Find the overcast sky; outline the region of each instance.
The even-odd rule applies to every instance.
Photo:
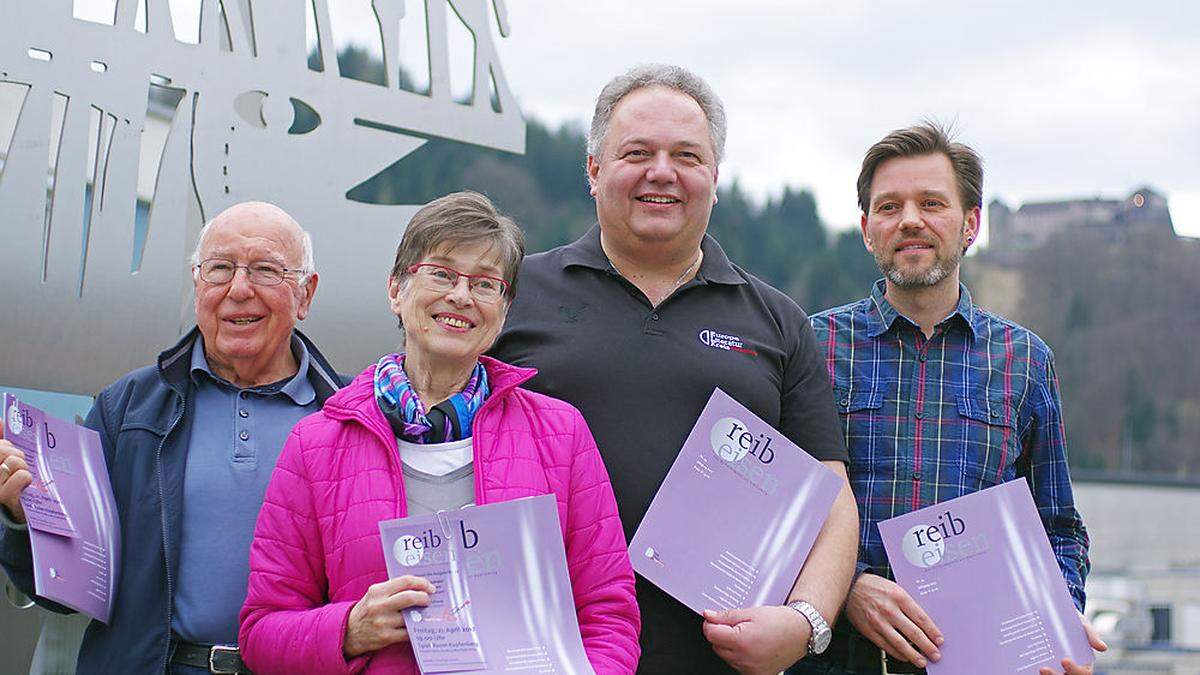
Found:
[[[863,151],[890,130],[928,116],[955,121],[962,139],[980,152],[986,162],[985,201],[997,196],[1013,205],[1026,200],[1095,196],[1122,197],[1145,183],[1168,195],[1178,230],[1200,237],[1200,4],[1189,2],[1018,2],[988,3],[855,1],[823,2],[744,0],[721,2],[545,2],[510,0],[508,5],[513,31],[502,53],[509,79],[528,113],[553,121],[588,119],[595,95],[609,77],[641,61],[677,62],[706,77],[727,104],[730,140],[721,179],[737,178],[757,195],[776,193],[786,184],[814,189],[824,220],[837,227],[858,222],[854,185]]]
[[[1016,0],[994,3],[840,0],[836,2],[745,0],[710,2],[679,0],[506,0],[513,35],[499,41],[504,72],[525,113],[554,125],[569,122],[585,125],[598,90],[614,75],[640,62],[679,63],[705,77],[724,100],[729,118],[727,157],[719,176],[726,185],[735,178],[756,197],[776,194],[786,185],[813,189],[824,220],[836,228],[858,223],[854,184],[863,151],[890,130],[927,117],[954,122],[961,138],[985,158],[985,202],[997,197],[1016,207],[1022,201],[1096,196],[1119,198],[1146,184],[1167,195],[1178,232],[1200,237],[1200,4],[1189,2],[1091,0],[1087,3]],[[378,38],[369,24],[370,0],[330,0],[338,41],[369,42]],[[178,19],[195,0],[171,0]],[[107,0],[77,0],[77,15],[89,5],[105,5]],[[409,1],[409,16],[415,18],[421,3]]]

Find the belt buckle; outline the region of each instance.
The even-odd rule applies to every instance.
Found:
[[[231,654],[236,658],[239,654],[239,649],[237,646],[223,645],[213,645],[210,649],[209,660],[209,672],[220,675],[236,675],[242,671],[236,669],[232,670],[219,669],[215,662],[215,657],[220,653],[226,653]]]
[[[892,671],[889,667],[889,658],[887,652],[881,649],[880,651],[881,659],[881,675],[909,675],[914,672],[912,664],[907,662],[903,662],[905,666],[909,666],[906,670],[898,671]]]

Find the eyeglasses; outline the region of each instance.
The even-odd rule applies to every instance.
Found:
[[[407,271],[416,276],[425,287],[442,292],[448,292],[457,286],[460,277],[467,279],[470,293],[477,300],[483,302],[496,302],[506,293],[509,286],[508,282],[498,278],[486,275],[476,275],[466,274],[449,267],[432,263],[419,263],[408,266]]]
[[[210,284],[219,285],[230,283],[239,268],[246,270],[248,280],[254,284],[264,286],[277,286],[289,275],[301,276],[307,272],[305,270],[287,268],[270,261],[255,261],[243,266],[229,260],[220,258],[210,258],[194,266],[202,280]]]

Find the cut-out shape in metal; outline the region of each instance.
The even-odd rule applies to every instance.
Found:
[[[525,125],[504,75],[492,33],[510,34],[504,0],[424,0],[430,73],[428,92],[416,93],[400,88],[399,52],[404,0],[373,0],[389,80],[382,86],[341,77],[334,54],[328,0],[265,2],[258,0],[201,0],[198,45],[177,40],[168,0],[116,0],[112,26],[73,18],[71,0],[6,1],[0,26],[0,87],[23,86],[15,112],[0,110],[0,131],[6,130],[5,114],[16,118],[8,138],[0,137],[0,263],[5,282],[0,298],[0,381],[6,385],[91,394],[128,370],[147,363],[192,323],[189,255],[201,224],[234,203],[254,199],[278,203],[312,233],[321,282],[312,314],[303,325],[342,370],[351,371],[393,346],[397,338],[384,293],[392,252],[416,206],[388,206],[349,201],[345,194],[435,136],[518,153],[524,151]],[[456,103],[451,96],[447,32],[449,19],[461,20],[475,38],[472,99]],[[311,2],[324,69],[308,68],[305,2]],[[144,10],[144,31],[138,28],[139,9]]]

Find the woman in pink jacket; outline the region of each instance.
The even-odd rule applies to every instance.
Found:
[[[432,586],[418,576],[388,579],[378,526],[379,521],[542,494],[556,495],[580,631],[588,659],[597,673],[632,673],[637,665],[639,621],[632,571],[608,475],[582,416],[570,404],[519,388],[536,373],[482,356],[498,335],[515,291],[516,273],[525,248],[520,230],[482,195],[464,192],[446,196],[421,209],[413,218],[397,250],[388,285],[389,302],[404,331],[404,352],[386,355],[294,428],[278,461],[261,510],[251,551],[248,595],[241,616],[239,642],[245,662],[256,673],[418,672],[400,609],[428,604]]]

